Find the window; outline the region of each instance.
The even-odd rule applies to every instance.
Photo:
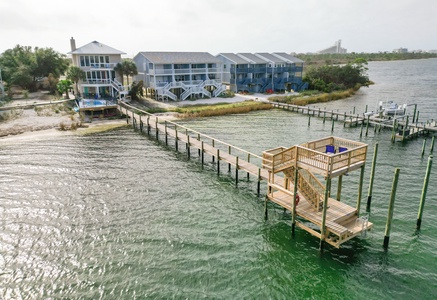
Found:
[[[90,64],[89,57],[87,56],[85,56],[85,66],[90,66]]]
[[[84,56],[80,56],[80,66],[83,66],[81,67],[85,66],[85,61]]]
[[[109,57],[110,56],[105,56],[105,62],[108,63],[110,62]]]
[[[149,69],[153,70],[154,68],[154,67],[153,63],[149,63]]]

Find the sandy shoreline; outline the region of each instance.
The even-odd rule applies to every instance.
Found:
[[[0,114],[9,114],[8,120],[0,122],[0,140],[13,139],[21,140],[22,139],[34,139],[38,137],[73,134],[99,131],[98,126],[103,130],[126,125],[126,121],[121,119],[119,120],[96,120],[91,123],[86,123],[84,128],[79,128],[76,130],[63,131],[59,129],[62,124],[69,128],[70,124],[81,122],[78,113],[72,115],[71,112],[60,111],[56,111],[51,107],[43,108],[38,110],[29,108],[25,109],[18,107],[21,105],[31,103],[40,103],[53,104],[44,99],[39,99],[35,97],[31,100],[15,100],[8,103],[8,106],[17,107],[12,110],[0,112]],[[251,100],[260,101],[268,101],[267,98],[273,95],[254,94],[256,95],[243,95],[237,94],[232,98],[219,98],[199,99],[195,101],[186,101],[172,102],[174,101],[159,102],[151,99],[147,99],[142,102],[154,107],[168,108],[182,106],[201,104],[234,103]],[[171,119],[175,119],[174,113],[162,113],[160,117]]]

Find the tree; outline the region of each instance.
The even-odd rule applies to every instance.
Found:
[[[124,82],[124,77],[126,74],[127,84],[128,86],[129,84],[129,76],[137,75],[138,73],[137,68],[134,62],[130,59],[125,59],[121,62],[117,63],[114,69],[121,77],[123,84]]]
[[[138,83],[134,82],[133,81],[131,89],[129,92],[129,96],[131,96],[131,99],[136,100],[140,100],[138,99],[144,96],[144,85],[142,80],[141,79]]]
[[[16,85],[31,91],[35,91],[37,87],[37,81],[44,77],[48,77],[50,73],[56,78],[65,73],[68,66],[68,62],[63,54],[58,53],[51,48],[36,48],[33,51],[31,46],[23,46],[17,45],[12,49],[8,49],[0,55],[0,67],[3,71],[3,79],[9,86]]]
[[[57,88],[60,94],[62,95],[64,93],[66,94],[66,98],[69,99],[69,95],[68,92],[70,88],[71,90],[72,82],[70,80],[66,79],[64,80],[60,80],[57,85]]]
[[[81,95],[80,94],[78,87],[78,82],[85,79],[85,72],[80,68],[76,66],[70,66],[70,67],[67,72],[67,79],[71,80],[74,84],[75,82],[76,91],[77,95]]]

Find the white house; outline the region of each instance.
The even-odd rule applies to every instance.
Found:
[[[121,78],[114,70],[115,65],[122,61],[121,55],[126,53],[108,46],[97,41],[94,41],[76,49],[75,39],[71,38],[70,42],[71,46],[71,50],[69,53],[72,57],[72,61],[73,65],[81,68],[86,73],[86,79],[79,82],[79,92],[83,98],[96,99],[103,99],[110,100],[121,97],[127,93],[127,89],[121,83]]]
[[[226,89],[222,82],[222,65],[221,61],[212,55],[206,52],[140,52],[132,59],[137,66],[138,74],[134,78],[135,81],[142,80],[147,93],[149,93],[158,100],[170,99],[175,100],[185,100],[190,97],[214,97],[219,95]]]

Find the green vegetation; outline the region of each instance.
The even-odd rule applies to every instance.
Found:
[[[253,111],[263,110],[267,110],[272,109],[272,105],[267,103],[258,102],[252,101],[245,101],[238,103],[220,103],[213,105],[196,105],[188,106],[177,109],[180,114],[180,117],[185,118],[209,117],[214,116],[220,116],[224,115],[233,114],[247,113]]]
[[[72,82],[68,79],[64,79],[66,80],[60,80],[57,84],[57,89],[61,96],[65,93],[66,95],[66,99],[69,99],[69,94],[68,92],[70,88],[71,90]]]
[[[124,81],[124,76],[126,76],[127,81],[127,85],[129,85],[129,77],[138,74],[137,68],[135,64],[132,59],[123,59],[122,62],[118,63],[117,64],[114,68],[114,72],[115,71],[120,75],[122,79],[122,84]]]
[[[131,88],[129,92],[129,96],[134,100],[138,100],[144,96],[144,85],[142,80],[141,80],[137,83],[138,82],[133,82]]]
[[[86,76],[85,72],[80,68],[76,66],[70,66],[67,72],[67,79],[71,80],[74,84],[75,82],[76,92],[77,96],[80,96],[80,93],[78,87],[78,83],[80,80],[84,80]]]
[[[295,96],[282,96],[270,97],[268,100],[278,102],[298,105],[302,106],[316,103],[320,103],[347,98],[353,96],[359,88],[359,86],[353,88],[342,91],[336,91],[329,93],[321,93],[318,91],[304,91],[306,92]]]
[[[57,52],[50,48],[40,48],[36,47],[33,49],[29,46],[23,46],[17,45],[15,48],[7,50],[0,55],[0,67],[2,70],[3,80],[7,83],[9,87],[15,85],[19,86],[31,92],[36,91],[38,87],[38,83],[42,78],[47,77],[51,74],[57,80],[67,69],[68,65],[68,61],[64,55]]]
[[[313,64],[317,65],[332,64],[345,64],[353,62],[358,58],[362,58],[368,61],[388,61],[397,60],[418,59],[422,59],[433,58],[437,57],[437,53],[391,53],[387,52],[371,53],[359,53],[351,52],[353,53],[337,54],[299,54],[295,56],[303,60],[307,66]]]
[[[303,81],[308,82],[310,89],[318,90],[322,92],[329,93],[335,91],[342,91],[360,86],[368,86],[370,82],[368,76],[366,75],[367,67],[367,61],[361,58],[357,58],[354,62],[341,66],[337,65],[326,65],[317,68],[313,67],[308,70],[304,76]]]

